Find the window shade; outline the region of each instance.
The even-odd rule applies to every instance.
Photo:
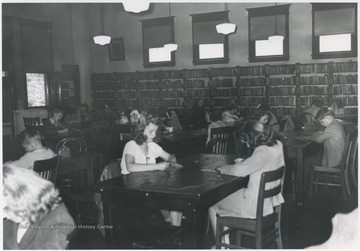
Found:
[[[45,72],[50,73],[52,70],[52,63],[51,38],[50,27],[45,27],[34,25],[30,25],[22,24],[21,28],[22,42],[22,48],[24,67],[25,71],[34,73]]]
[[[264,40],[268,39],[268,37],[274,34],[275,30],[275,15],[271,16],[263,16],[251,17],[250,34],[250,40],[254,41],[257,40]],[[285,28],[286,20],[286,16],[284,15],[277,15],[277,32],[281,35],[285,36],[286,31]]]
[[[336,34],[355,33],[355,8],[345,8],[343,9],[328,10],[316,11],[315,14],[315,21],[314,19],[315,25],[315,36],[324,35]]]
[[[193,36],[194,36],[193,40],[194,44],[201,44],[220,43],[224,43],[224,35],[217,33],[216,29],[216,25],[224,22],[228,17],[228,11],[224,11],[220,12],[208,13],[200,14],[196,14],[192,15],[193,29]]]
[[[143,29],[143,36],[144,48],[154,48],[161,47],[170,42],[174,42],[173,39],[173,31],[174,17],[169,17],[171,18],[161,18],[145,20],[142,21]]]

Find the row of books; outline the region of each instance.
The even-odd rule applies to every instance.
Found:
[[[232,78],[228,78],[220,79],[216,78],[214,79],[209,81],[209,86],[216,87],[233,87],[234,85],[233,79]]]
[[[358,115],[358,108],[356,107],[357,108],[353,107],[349,108],[350,107],[345,107],[344,110],[344,114],[347,115]]]
[[[322,100],[324,106],[329,106],[329,98],[325,96],[312,96],[308,97],[300,97],[300,104],[301,106],[305,106],[307,107],[311,105],[314,99],[318,99]]]
[[[136,98],[138,96],[136,91],[132,90],[128,90],[126,91],[119,91],[115,92],[115,97],[118,98]]]
[[[211,70],[210,72],[213,77],[224,76],[236,76],[237,74],[237,68],[235,67],[230,67],[226,68],[211,68]]]
[[[270,87],[269,90],[269,95],[293,95],[295,90],[295,87]]]
[[[355,75],[342,75],[338,74],[340,75],[333,75],[333,83],[336,84],[357,84],[358,82],[358,78],[357,74]]]
[[[293,97],[269,97],[268,103],[272,106],[277,105],[289,106],[297,104],[295,102],[295,98]]]
[[[296,66],[294,65],[266,65],[265,68],[266,74],[278,75],[283,74],[292,74],[296,73]]]
[[[357,72],[358,69],[357,62],[349,61],[347,62],[338,62],[332,63],[332,72]]]
[[[182,97],[183,95],[183,91],[181,90],[162,90],[161,92],[161,96],[165,98],[178,97]]]
[[[145,108],[152,107],[159,107],[163,105],[163,101],[160,99],[139,99],[139,105]]]
[[[357,95],[358,93],[358,89],[357,85],[335,85],[333,86],[334,94],[337,95],[343,94],[346,95]]]
[[[161,92],[154,90],[152,91],[138,91],[137,93],[137,97],[140,98],[157,98],[161,97]]]
[[[240,88],[239,93],[242,96],[250,96],[252,95],[257,96],[264,96],[265,94],[265,87],[258,87],[254,88]]]
[[[187,79],[184,84],[184,87],[189,88],[205,88],[205,80],[203,79]]]
[[[185,70],[183,76],[185,78],[205,78],[209,76],[209,70],[207,69],[195,69],[191,70]]]
[[[218,99],[214,98],[214,102],[213,105],[219,107],[223,107],[229,104],[229,100],[227,99]]]
[[[115,101],[115,106],[120,107],[138,107],[139,103],[137,99],[119,99]]]
[[[304,95],[324,95],[328,94],[328,86],[301,86],[301,93]]]
[[[170,88],[183,88],[183,84],[182,80],[162,80],[160,83],[160,87],[163,89]]]
[[[95,97],[98,98],[104,98],[102,99],[106,98],[108,99],[116,97],[115,96],[114,94],[116,93],[113,91],[98,91],[95,93]]]
[[[261,85],[265,85],[265,78],[263,77],[258,77],[256,78],[241,78],[239,82],[238,81],[238,85],[243,86],[248,86]]]
[[[342,102],[346,105],[351,106],[357,106],[358,104],[358,100],[357,96],[344,96],[346,97],[341,97]]]
[[[266,73],[266,71],[265,66],[248,66],[244,67],[240,67],[240,73],[239,71],[240,76],[257,75],[265,75]]]
[[[178,107],[182,106],[182,103],[180,99],[164,99],[163,101],[162,99],[162,104],[166,106],[167,107]]]
[[[306,77],[300,77],[300,84],[303,85],[317,85],[321,84],[326,85],[329,83],[328,78],[327,76],[310,76]]]
[[[275,115],[279,117],[290,116],[294,116],[295,114],[295,106],[293,107],[271,107],[271,109],[274,113]]]
[[[187,97],[204,97],[209,96],[209,89],[185,89],[184,92],[184,96]]]
[[[238,96],[238,92],[237,88],[232,88],[230,89],[215,89],[214,93],[211,94],[214,96],[220,96],[227,97],[234,96]]]
[[[295,85],[295,78],[293,77],[284,77],[280,78],[269,78],[269,82],[268,80],[269,85]]]
[[[240,106],[256,106],[262,103],[265,103],[265,97],[242,97],[240,100]]]

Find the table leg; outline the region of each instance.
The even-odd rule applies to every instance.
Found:
[[[206,248],[202,245],[204,245],[204,237],[206,233],[205,232],[207,227],[208,215],[207,209],[205,209],[202,207],[193,207],[191,210],[192,219],[191,226],[194,232],[192,236],[193,236],[192,243],[192,247],[189,248],[195,248],[197,249],[202,248]]]
[[[304,149],[302,148],[297,148],[296,151],[296,156],[297,160],[296,167],[296,200],[298,205],[301,206],[303,205],[304,199],[304,164],[303,153]]]
[[[110,206],[105,202],[107,201],[102,201],[103,205],[104,224],[106,226],[112,226],[112,228],[106,229],[105,230],[105,234],[106,244],[108,248],[113,248],[116,246],[114,242],[114,235],[117,235],[113,232],[117,230],[117,229],[114,225],[114,223],[112,219],[112,210]]]

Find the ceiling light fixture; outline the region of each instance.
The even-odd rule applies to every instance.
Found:
[[[228,35],[235,32],[236,28],[236,24],[230,23],[229,20],[228,16],[226,16],[225,22],[217,25],[216,26],[217,33],[221,34]],[[228,11],[228,3],[225,3],[225,11]],[[226,13],[225,15],[227,15]]]
[[[275,16],[275,30],[274,34],[268,37],[268,40],[273,41],[283,41],[284,37],[285,36],[280,35],[277,31],[277,13]],[[277,3],[275,3],[275,6],[277,6]]]
[[[148,0],[134,1],[136,0],[126,0],[122,1],[123,6],[125,11],[129,12],[138,13],[145,11],[149,9],[150,3]]]
[[[103,10],[103,6],[101,3],[101,31],[99,35],[93,37],[94,43],[103,46],[109,44],[111,41],[111,37],[106,35],[105,36],[104,29]]]
[[[169,43],[165,44],[164,47],[167,50],[171,52],[177,50],[178,46],[177,44],[171,41],[172,40],[171,38],[172,34],[171,29],[171,25],[169,25],[170,35],[170,39]],[[171,17],[171,7],[169,2],[169,20]]]

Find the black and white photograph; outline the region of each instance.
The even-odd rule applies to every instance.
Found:
[[[2,202],[3,206],[2,249],[73,249],[77,250],[146,249],[360,249],[358,202],[358,1],[325,0],[321,1],[167,0],[142,0],[18,1],[2,0],[2,155]]]

